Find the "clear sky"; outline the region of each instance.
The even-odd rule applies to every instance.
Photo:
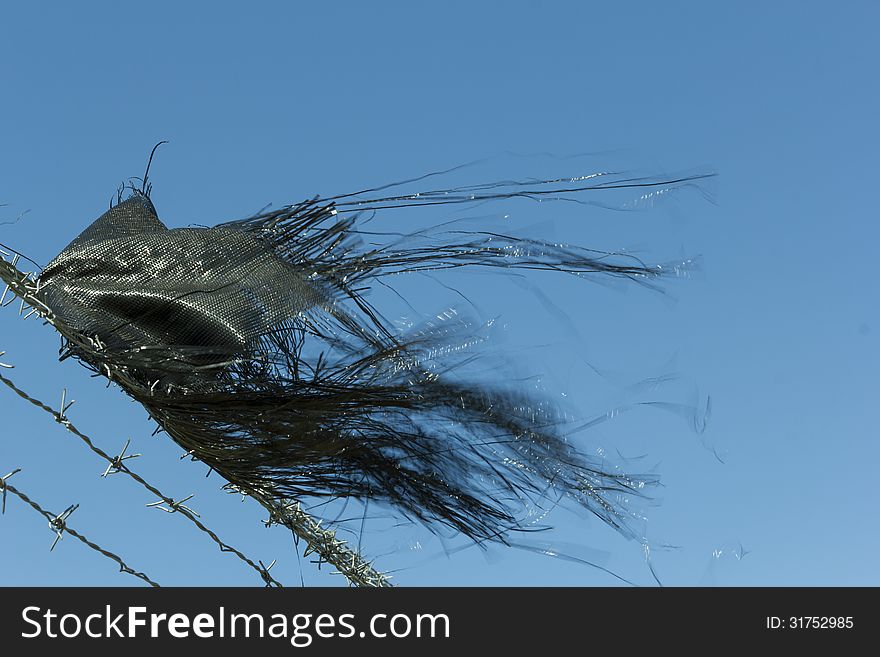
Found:
[[[880,456],[876,426],[879,321],[876,284],[878,115],[876,3],[760,2],[249,3],[92,3],[7,3],[0,11],[0,178],[0,221],[21,221],[0,226],[0,240],[44,264],[105,209],[121,180],[141,175],[152,144],[168,139],[153,165],[154,202],[167,225],[211,224],[320,194],[332,195],[485,158],[453,178],[462,184],[517,176],[574,175],[621,167],[651,173],[709,168],[720,173],[709,200],[698,194],[678,194],[652,209],[622,212],[558,203],[483,206],[466,216],[491,225],[508,220],[530,234],[606,249],[629,248],[656,262],[698,253],[703,267],[690,279],[669,282],[666,295],[539,274],[517,282],[503,276],[457,274],[443,282],[464,291],[484,316],[503,318],[502,344],[525,374],[541,375],[546,387],[588,418],[628,401],[649,400],[700,406],[711,395],[712,411],[706,431],[697,436],[684,415],[643,407],[577,436],[586,450],[631,458],[663,479],[645,526],[654,570],[665,585],[880,585],[876,474]],[[70,524],[163,584],[260,584],[258,577],[178,518],[143,506],[154,500],[128,479],[99,477],[103,465],[58,426],[4,388],[0,390],[0,474],[22,467],[11,482],[55,512],[79,502]],[[110,452],[130,438],[143,456],[130,464],[177,498],[196,493],[192,503],[208,525],[256,559],[279,561],[272,573],[287,584],[341,584],[340,579],[298,557],[287,533],[261,526],[262,511],[218,491],[220,482],[151,430],[143,412],[71,361],[57,363],[57,335],[9,307],[0,312],[0,346],[18,384],[56,406],[65,385],[77,401],[69,417]],[[420,529],[381,532],[367,523],[363,547],[402,584],[616,584],[617,580],[596,568],[513,549],[447,551]],[[0,523],[0,584],[136,584],[69,536],[50,554],[51,536],[45,521],[11,497]],[[565,554],[590,559],[640,585],[654,582],[638,543],[624,540],[595,520],[560,511],[549,516],[556,532],[540,537]],[[403,283],[419,313],[429,314],[461,301],[451,290],[423,278]],[[427,225],[436,215],[400,211],[375,217],[388,231]],[[658,388],[638,382],[673,375],[678,380]]]

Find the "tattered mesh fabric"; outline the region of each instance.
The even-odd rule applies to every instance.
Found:
[[[423,231],[375,248],[364,245],[356,227],[364,211],[541,194],[520,185],[498,193],[492,185],[403,196],[317,199],[209,228],[167,228],[159,218],[146,185],[115,205],[72,241],[39,275],[39,297],[55,315],[65,341],[64,354],[107,376],[139,403],[172,439],[239,489],[282,499],[311,496],[376,500],[435,530],[445,526],[478,541],[507,541],[511,533],[524,528],[529,509],[565,499],[587,509],[625,534],[630,532],[622,496],[637,494],[650,479],[600,467],[567,439],[563,414],[547,399],[500,383],[462,381],[458,367],[480,349],[481,326],[453,312],[406,331],[395,330],[363,295],[372,283],[389,274],[467,266],[556,270],[579,275],[602,274],[646,282],[667,271],[623,256],[485,232]],[[628,187],[686,184],[692,179],[613,181]],[[600,184],[554,193],[603,188]]]

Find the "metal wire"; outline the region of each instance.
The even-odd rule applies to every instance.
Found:
[[[6,492],[11,493],[20,499],[48,520],[50,529],[55,533],[55,539],[50,549],[54,550],[55,546],[65,533],[75,538],[94,551],[115,562],[119,565],[120,571],[139,578],[153,587],[161,586],[142,572],[136,571],[131,567],[119,556],[95,543],[69,526],[68,520],[71,514],[77,509],[79,505],[71,505],[63,513],[55,514],[46,510],[30,497],[7,481],[8,478],[20,470],[16,470],[0,479],[0,492],[3,498],[3,508],[5,512]]]
[[[79,438],[90,450],[108,463],[108,469],[104,473],[115,472],[126,474],[158,498],[160,502],[147,505],[152,506],[164,503],[170,512],[178,513],[194,524],[201,531],[209,536],[219,547],[221,551],[232,553],[259,573],[268,586],[283,586],[269,575],[266,569],[260,566],[237,549],[222,541],[217,534],[200,521],[193,510],[183,505],[184,500],[176,501],[153,485],[123,463],[126,457],[123,450],[119,456],[112,457],[94,444],[91,438],[77,429],[65,415],[26,393],[7,377],[0,374],[0,381],[19,396],[50,415],[69,432]]]

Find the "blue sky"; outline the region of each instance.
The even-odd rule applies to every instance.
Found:
[[[873,266],[878,235],[874,177],[877,167],[876,3],[686,3],[297,3],[130,3],[16,4],[0,9],[0,221],[19,221],[0,226],[0,240],[44,264],[106,207],[120,181],[142,174],[152,144],[168,138],[153,167],[154,202],[167,225],[210,224],[313,196],[346,192],[480,159],[452,178],[461,184],[521,176],[574,175],[621,167],[651,173],[696,169],[720,172],[709,202],[699,194],[679,194],[649,210],[619,212],[562,204],[516,203],[473,210],[473,221],[510,221],[531,234],[606,249],[628,248],[656,262],[699,253],[703,265],[691,279],[669,282],[668,295],[536,274],[523,286],[502,276],[464,275],[451,279],[486,316],[503,318],[502,349],[586,417],[639,397],[699,406],[711,395],[712,415],[705,433],[696,435],[681,416],[650,409],[635,410],[578,437],[586,449],[635,458],[662,477],[657,506],[647,509],[652,566],[664,584],[879,585],[875,471],[880,458],[875,422],[880,323]],[[55,511],[80,502],[71,524],[164,584],[260,584],[257,577],[177,518],[143,506],[152,500],[130,481],[98,478],[103,466],[46,416],[0,389],[0,471],[24,468],[11,482]],[[131,465],[180,498],[195,491],[194,506],[214,530],[256,559],[279,561],[273,573],[288,584],[340,584],[339,579],[297,557],[288,535],[261,527],[261,511],[218,492],[219,482],[151,431],[142,411],[71,362],[57,363],[57,337],[46,327],[18,320],[15,305],[0,312],[0,346],[18,384],[55,405],[69,387],[72,421],[112,452],[130,436],[141,457]],[[403,584],[615,584],[602,570],[516,550],[466,550],[448,555],[423,530],[369,531],[363,546]],[[0,524],[0,584],[134,584],[110,564],[67,537],[50,555],[51,535],[40,517],[12,499]],[[641,585],[654,583],[641,548],[592,520],[559,511],[551,541],[564,553],[588,558]],[[429,314],[457,302],[450,290],[420,279],[403,283],[419,311]],[[426,224],[432,215],[400,212],[376,217],[391,231]],[[675,374],[678,381],[656,390],[637,389],[640,380]]]

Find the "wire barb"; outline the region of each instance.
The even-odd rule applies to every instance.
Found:
[[[21,468],[16,468],[16,469],[7,474],[0,479],[0,491],[2,491],[2,505],[0,505],[0,514],[5,514],[6,506],[6,497],[7,489],[6,480],[21,471]]]
[[[75,511],[79,508],[79,504],[78,504],[68,506],[61,514],[59,514],[49,521],[49,526],[56,534],[55,538],[50,548],[50,552],[53,551],[57,544],[63,538],[63,533],[66,529],[66,521],[72,514]]]
[[[121,471],[123,462],[126,460],[140,457],[143,455],[139,453],[128,455],[126,455],[126,451],[130,445],[131,439],[129,438],[118,455],[109,463],[107,467],[101,475],[102,479],[111,474],[115,474]]]
[[[191,508],[184,505],[185,502],[193,498],[196,494],[191,494],[179,501],[175,501],[169,498],[166,498],[160,501],[146,504],[145,506],[158,509],[170,513],[174,513],[183,510],[199,518],[199,514],[192,510]],[[164,503],[168,507],[162,506]]]

